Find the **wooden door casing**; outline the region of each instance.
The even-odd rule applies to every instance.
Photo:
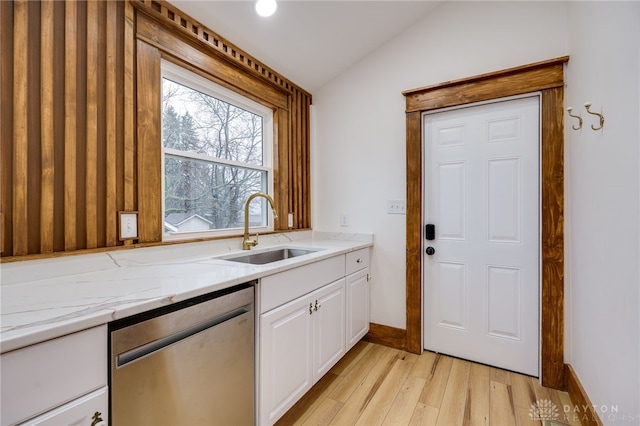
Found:
[[[561,57],[555,59],[403,92],[406,98],[407,207],[406,278],[406,350],[420,354],[422,350],[422,178],[422,113],[438,109],[535,92],[541,93],[541,317],[541,361],[540,378],[543,385],[556,389],[564,388],[564,215],[564,177],[563,154],[564,130],[564,66],[570,57]]]

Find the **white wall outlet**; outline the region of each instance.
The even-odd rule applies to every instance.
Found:
[[[119,212],[119,218],[120,240],[129,240],[138,238],[137,217],[137,212]]]
[[[288,228],[293,228],[293,221],[294,221],[293,217],[293,213],[288,213]]]
[[[340,226],[343,227],[348,227],[349,225],[349,215],[344,213],[340,215]]]
[[[390,214],[406,214],[406,201],[404,200],[388,200],[387,203],[387,213]]]

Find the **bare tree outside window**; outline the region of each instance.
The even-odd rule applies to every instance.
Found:
[[[162,79],[162,136],[164,151],[165,231],[172,233],[188,231],[218,230],[243,227],[244,219],[244,202],[251,193],[266,190],[268,176],[264,168],[263,117],[240,107],[167,78]],[[250,208],[250,222],[252,226],[266,226],[266,207],[256,201]]]

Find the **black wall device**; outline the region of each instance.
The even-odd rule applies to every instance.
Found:
[[[435,238],[435,225],[433,224],[426,224],[425,227],[425,236],[426,240],[434,240]]]

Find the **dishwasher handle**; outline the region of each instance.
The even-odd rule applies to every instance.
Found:
[[[141,358],[161,350],[171,345],[210,328],[217,326],[239,316],[243,315],[252,311],[251,305],[247,305],[203,322],[170,335],[148,343],[139,347],[117,355],[116,358],[116,368],[121,368]]]

